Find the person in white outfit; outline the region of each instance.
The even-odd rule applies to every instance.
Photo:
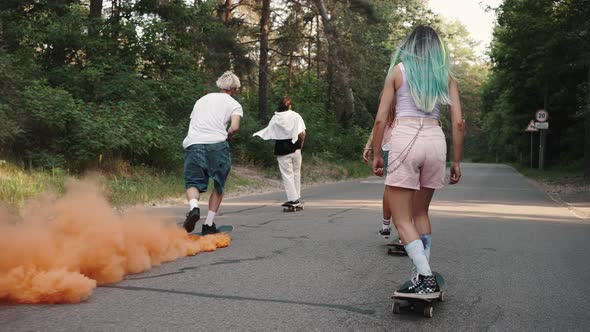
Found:
[[[253,134],[253,136],[258,136],[265,140],[275,140],[275,146],[274,153],[277,157],[278,162],[283,184],[287,195],[287,200],[282,206],[287,206],[298,207],[302,206],[300,190],[301,185],[301,165],[302,161],[301,150],[304,144],[306,127],[302,117],[297,113],[291,110],[291,99],[285,96],[280,99],[278,106],[278,110],[271,119],[267,127]]]

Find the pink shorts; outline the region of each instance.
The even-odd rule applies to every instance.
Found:
[[[420,127],[420,124],[401,123],[397,123],[392,131],[391,146],[388,158],[388,173],[386,177],[385,184],[389,186],[399,187],[418,190],[422,187],[434,189],[438,189],[444,186],[447,147],[444,134],[440,126],[430,126],[424,125],[413,145],[411,143]]]

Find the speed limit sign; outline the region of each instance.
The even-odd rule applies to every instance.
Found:
[[[548,112],[544,110],[539,110],[535,113],[535,117],[538,122],[543,122],[547,121],[548,117]]]

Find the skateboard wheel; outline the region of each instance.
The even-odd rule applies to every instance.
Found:
[[[423,315],[424,313],[424,317],[432,318],[433,316],[433,306],[431,305],[425,305]]]
[[[439,298],[440,303],[441,302],[444,302],[445,294],[444,290],[443,292],[442,290]]]
[[[400,303],[398,302],[394,302],[392,305],[392,312],[395,314],[400,314],[401,310],[400,309]]]

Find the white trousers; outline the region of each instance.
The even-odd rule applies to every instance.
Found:
[[[295,152],[290,154],[281,156],[277,156],[277,159],[279,166],[283,183],[286,193],[288,201],[293,201],[299,199],[300,197],[301,169],[302,156],[301,155],[301,150],[296,150]]]

